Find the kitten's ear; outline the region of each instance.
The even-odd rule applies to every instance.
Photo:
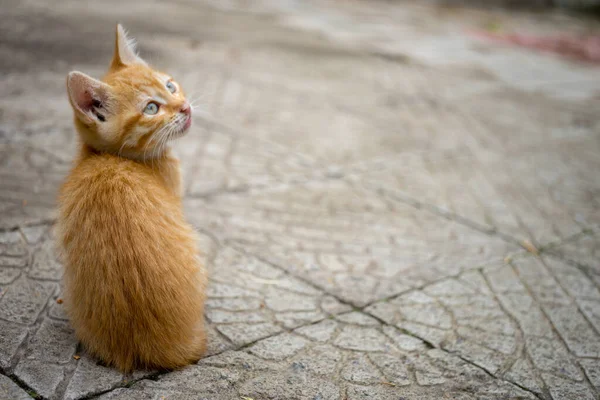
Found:
[[[105,122],[106,112],[109,112],[112,95],[112,90],[110,86],[102,82],[77,71],[73,71],[68,74],[67,81],[67,88],[70,102],[74,110],[77,117],[83,122],[87,124],[94,122]]]
[[[134,64],[147,65],[137,54],[135,47],[135,40],[128,37],[126,32],[122,25],[117,24],[116,33],[115,51],[111,65],[111,69],[117,69],[124,66]]]

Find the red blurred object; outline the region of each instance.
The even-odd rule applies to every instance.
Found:
[[[600,36],[569,36],[565,35],[546,37],[539,37],[523,34],[506,34],[483,31],[476,31],[472,33],[478,37],[496,42],[510,44],[565,56],[592,63],[600,64]]]

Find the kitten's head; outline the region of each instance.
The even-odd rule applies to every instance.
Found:
[[[181,87],[168,75],[157,71],[148,66],[135,52],[134,42],[128,38],[121,25],[117,25],[115,53],[108,73],[101,82],[78,71],[69,72],[67,80],[67,88],[70,102],[75,114],[75,125],[85,143],[98,151],[108,152],[136,159],[148,159],[162,155],[166,145],[170,140],[183,135],[191,125],[191,105],[187,102]]]

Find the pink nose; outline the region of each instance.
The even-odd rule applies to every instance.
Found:
[[[186,114],[186,115],[190,115],[191,113],[191,107],[189,103],[187,102],[185,102],[182,106],[180,110],[180,112]]]

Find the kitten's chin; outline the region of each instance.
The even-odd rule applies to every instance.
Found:
[[[189,116],[186,121],[181,123],[178,130],[175,134],[174,136],[175,138],[183,136],[187,133],[192,124],[192,120],[191,116]]]
[[[183,132],[187,132],[187,130],[191,127],[192,123],[192,119],[190,115],[185,123],[183,127]]]

